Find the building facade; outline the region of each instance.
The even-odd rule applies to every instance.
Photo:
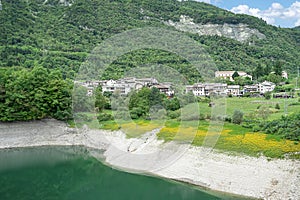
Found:
[[[236,71],[216,71],[215,74],[215,78],[218,78],[227,79],[231,81],[235,81],[234,80],[232,77],[235,72]],[[238,71],[236,72],[240,75],[238,76],[245,78],[249,78],[252,82],[252,76],[243,71]]]

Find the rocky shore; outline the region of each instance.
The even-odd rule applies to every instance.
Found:
[[[255,158],[246,156],[236,156],[218,152],[214,150],[191,146],[186,144],[168,143],[157,140],[156,133],[160,130],[154,130],[138,138],[127,139],[122,131],[115,131],[91,130],[84,128],[79,130],[70,128],[69,129],[65,123],[54,120],[42,120],[42,121],[7,123],[0,123],[0,149],[7,148],[39,146],[81,145],[91,149],[97,149],[104,150],[105,162],[118,168],[134,172],[147,173],[163,177],[186,182],[224,192],[261,199],[300,199],[300,161],[277,159],[269,160],[264,157]],[[94,151],[90,151],[91,155],[96,157],[103,156],[98,154]]]

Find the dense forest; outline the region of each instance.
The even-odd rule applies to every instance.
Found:
[[[90,52],[99,44],[114,35],[130,29],[145,27],[158,27],[170,30],[176,31],[174,27],[166,25],[167,20],[179,21],[181,14],[193,18],[195,23],[202,24],[236,24],[243,23],[265,35],[265,40],[254,37],[243,43],[236,40],[218,36],[202,36],[190,33],[182,33],[201,44],[210,55],[220,70],[244,70],[258,78],[269,73],[278,62],[282,63],[282,68],[294,74],[300,64],[300,33],[299,28],[285,29],[268,25],[265,21],[251,16],[235,14],[205,3],[201,3],[193,1],[159,0],[69,0],[62,1],[56,0],[2,0],[2,8],[0,15],[0,121],[6,121],[39,119],[46,117],[53,117],[59,119],[66,119],[72,116],[71,111],[71,103],[72,83],[82,64],[87,58]],[[120,78],[124,72],[137,66],[152,63],[165,64],[177,70],[187,78],[190,83],[201,80],[200,75],[196,75],[189,64],[185,59],[166,51],[151,49],[143,49],[126,54],[117,59],[99,79]]]
[[[57,68],[61,69],[64,77],[73,78],[91,50],[104,40],[118,33],[135,28],[152,26],[173,29],[163,23],[169,20],[178,21],[182,14],[193,18],[195,23],[204,24],[210,23],[217,24],[237,24],[242,23],[256,29],[265,35],[265,39],[260,40],[254,37],[250,41],[245,43],[219,36],[200,36],[196,34],[186,34],[201,43],[214,60],[219,69],[225,69],[244,70],[252,74],[256,67],[272,67],[277,60],[284,62],[284,66],[290,73],[295,72],[300,63],[299,59],[300,53],[300,32],[295,29],[285,29],[272,26],[260,19],[250,16],[231,13],[208,4],[191,1],[180,2],[175,0],[93,0],[89,1],[81,0],[66,0],[63,4],[56,0],[3,0],[0,15],[0,67],[21,66],[27,68],[31,68],[36,65],[51,69]],[[135,55],[135,63],[131,61],[132,54],[123,57],[114,63],[113,69],[117,69],[115,73],[112,69],[104,78],[118,78],[127,69],[146,62],[143,58],[148,57],[152,62],[186,66],[185,62],[179,59],[174,63],[172,58],[167,60],[165,52],[155,51],[150,51],[137,52],[139,56]]]

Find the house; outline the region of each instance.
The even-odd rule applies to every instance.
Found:
[[[127,83],[122,83],[114,81],[109,81],[111,82],[107,82],[104,86],[103,84],[102,89],[103,94],[105,92],[109,92],[113,93],[118,92],[122,95],[126,95],[133,89],[132,85],[131,85]]]
[[[242,91],[243,94],[248,93],[255,93],[259,92],[258,85],[256,84],[254,85],[245,85],[243,89],[243,93]]]
[[[164,83],[166,84],[158,84],[151,86],[151,88],[153,87],[157,88],[160,92],[164,94],[168,97],[173,97],[175,93],[174,90],[172,90],[171,84]]]
[[[112,92],[110,93],[118,92],[122,95],[127,95],[130,91],[134,90],[138,90],[144,87],[150,87],[154,85],[158,85],[158,81],[154,78],[140,78],[130,77],[126,77],[118,80],[111,80],[91,81],[84,81],[86,82],[78,81],[74,81],[74,83],[76,83],[88,89],[87,94],[87,96],[91,96],[93,95],[93,91],[97,86],[101,85],[103,94],[105,92]],[[174,91],[169,90],[170,86],[167,92],[166,90],[162,88],[167,86],[163,86],[160,90],[164,90],[163,94],[164,92],[168,95],[174,95]]]
[[[274,83],[266,81],[262,82],[264,83],[259,83],[258,86],[258,92],[262,94],[265,94],[267,92],[271,92],[275,89],[276,85]]]
[[[215,78],[221,78],[231,80],[229,81],[234,81],[232,77],[235,72],[236,71],[216,71],[215,74]],[[240,75],[238,76],[245,78],[250,78],[248,79],[252,80],[252,76],[243,71],[238,71],[236,72]]]
[[[215,94],[220,95],[226,95],[227,93],[227,84],[219,83],[206,83],[205,88],[205,95],[208,96]]]
[[[205,85],[201,83],[196,83],[198,84],[190,85],[186,86],[186,93],[191,92],[195,95],[193,96],[205,96]]]
[[[227,90],[227,95],[238,96],[240,96],[241,95],[240,90],[240,85],[228,85]]]
[[[221,95],[227,93],[227,84],[217,83],[197,83],[193,85],[190,85],[186,86],[186,93],[191,92],[196,96],[209,96],[215,94]]]
[[[282,71],[282,78],[288,79],[288,73],[286,71]]]

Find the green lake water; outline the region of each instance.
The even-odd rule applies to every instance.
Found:
[[[122,199],[127,200],[193,200],[242,199],[225,195],[216,194],[202,190],[193,186],[159,178],[129,173],[113,169],[90,156],[84,148],[78,147],[40,147],[38,148],[24,148],[0,150],[0,200],[52,200],[56,199],[79,200],[107,200],[118,200]]]

